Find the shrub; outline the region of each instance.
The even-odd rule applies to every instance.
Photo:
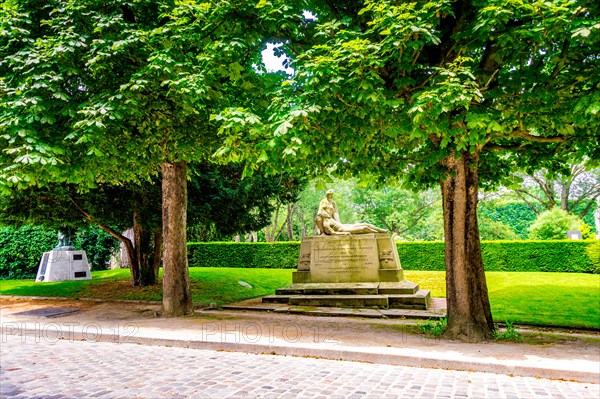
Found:
[[[541,213],[529,228],[529,239],[554,240],[558,240],[566,238],[568,230],[579,229],[580,222],[577,216],[571,214],[557,207],[555,207],[548,211]]]
[[[85,251],[89,263],[92,270],[106,270],[109,266],[110,256],[112,251],[118,248],[118,240],[113,237],[96,226],[91,226],[85,229],[81,229],[77,232],[74,246]]]
[[[25,225],[18,229],[7,227],[0,227],[0,276],[4,278],[35,278],[40,259],[43,253],[53,248],[57,243],[57,234],[55,230],[47,229],[37,226],[31,226]]]
[[[592,268],[592,273],[596,274],[600,274],[600,240],[596,239],[597,240],[593,240],[586,250],[588,256],[591,262]]]

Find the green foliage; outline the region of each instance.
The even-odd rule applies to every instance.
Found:
[[[526,239],[528,235],[528,228],[538,215],[524,202],[509,202],[498,200],[490,201],[479,201],[478,215],[510,226],[511,230],[515,232],[519,238]]]
[[[244,164],[217,165],[205,163],[200,165],[190,165],[191,178],[188,184],[188,225],[188,241],[217,241],[229,239],[234,235],[257,231],[269,224],[271,215],[275,208],[274,203],[278,201],[286,203],[295,201],[306,183],[304,178],[295,178],[285,172],[279,176],[265,177],[258,175],[242,178]]]
[[[26,225],[18,229],[7,227],[0,227],[0,278],[7,278],[11,279],[20,278],[35,278],[41,257],[43,253],[50,250],[56,246],[57,242],[57,234],[55,230],[51,230],[36,226],[30,226]]]
[[[529,238],[533,239],[550,240],[558,240],[566,238],[568,230],[578,229],[580,222],[577,217],[557,207],[556,207],[551,210],[541,213],[529,228]]]
[[[600,240],[596,239],[587,247],[586,252],[588,256],[591,261],[592,267],[592,273],[600,274]]]
[[[431,335],[437,337],[443,335],[446,329],[447,325],[447,320],[445,317],[440,319],[434,320],[428,320],[424,323],[418,325],[419,330],[428,335]]]
[[[513,231],[509,225],[499,221],[496,221],[484,216],[478,216],[478,222],[480,237],[481,240],[515,240],[519,239],[518,235]]]
[[[445,246],[444,242],[438,241],[432,241],[430,242],[403,242],[397,243],[398,252],[400,259],[402,268],[409,270],[419,270],[440,271],[445,270]]]
[[[118,240],[94,225],[85,229],[81,229],[77,232],[75,242],[74,244],[76,248],[79,248],[85,251],[92,270],[103,270],[108,269],[111,253],[118,249]]]
[[[481,245],[485,271],[554,272],[597,273],[596,261],[587,249],[596,245],[596,240],[519,241],[483,241]],[[411,270],[445,270],[443,242],[420,242],[418,243],[398,243],[397,245],[403,269]]]
[[[597,240],[525,241],[483,241],[482,248],[485,271],[551,272],[598,273],[598,261],[594,254],[597,249]],[[298,260],[300,246],[299,242],[247,243],[188,243],[189,266],[206,267],[288,268],[296,269]],[[444,252],[444,242],[398,242],[397,246],[402,267],[406,270],[445,271]]]
[[[238,267],[247,268],[292,269],[297,267],[300,247],[300,243],[296,242],[244,243],[220,242],[214,242],[210,243],[188,243],[188,260],[190,267]]]
[[[520,342],[523,340],[523,336],[517,331],[511,321],[506,321],[506,326],[503,332],[499,332],[499,330],[494,331],[494,340],[504,340],[509,341]]]

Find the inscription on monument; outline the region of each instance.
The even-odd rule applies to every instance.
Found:
[[[371,239],[363,239],[362,237],[350,236],[348,237],[336,237],[326,241],[314,242],[311,251],[311,281],[316,282],[335,282],[352,281],[363,282],[378,281],[379,258],[377,245],[375,240]]]

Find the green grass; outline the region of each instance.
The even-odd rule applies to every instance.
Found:
[[[509,321],[514,323],[548,325],[600,329],[600,275],[565,273],[486,272],[492,312],[497,322]],[[214,302],[220,305],[274,293],[275,289],[291,284],[291,269],[207,268],[189,268],[193,302]],[[0,280],[0,295],[79,297],[91,297],[105,299],[125,299],[160,300],[162,296],[161,284],[150,287],[132,287],[130,283],[129,270],[92,271],[93,280],[50,283],[35,283],[31,280]],[[405,271],[405,279],[420,284],[421,288],[430,290],[433,297],[445,297],[445,272]],[[253,288],[244,287],[238,284],[240,280],[249,283]]]
[[[548,325],[600,329],[600,275],[572,273],[522,272],[487,272],[486,276],[492,311],[494,319],[499,322],[509,321],[514,323]],[[413,271],[405,271],[405,279],[421,284],[421,288],[430,290],[433,297],[445,297],[446,293],[445,280],[445,272]]]
[[[55,297],[92,298],[127,300],[162,300],[162,287],[160,283],[154,286],[146,287],[132,287],[130,280],[130,274],[128,268],[119,270],[99,271],[92,272],[92,280],[39,283],[29,280],[0,280],[0,295],[7,295]],[[271,294],[278,288],[291,284],[291,270],[279,269],[218,268],[217,268],[190,268],[190,282],[193,302],[215,302],[219,305]],[[237,281],[246,281],[252,288],[241,286]],[[158,279],[162,279],[162,271]]]

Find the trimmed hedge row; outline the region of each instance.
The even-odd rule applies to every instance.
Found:
[[[200,243],[188,243],[188,261],[189,267],[231,267],[254,268],[278,268],[291,269],[297,267],[300,246],[300,242],[274,242],[270,243],[260,242],[255,243],[221,242],[204,242]]]
[[[554,241],[482,241],[482,252],[485,271],[557,272],[591,273],[600,274],[600,240],[577,241],[573,240],[558,240]],[[300,242],[248,243],[215,242],[211,243],[188,243],[189,266],[218,267],[277,268],[296,269],[300,246]],[[403,270],[413,270],[444,271],[444,242],[408,242],[397,244]]]

